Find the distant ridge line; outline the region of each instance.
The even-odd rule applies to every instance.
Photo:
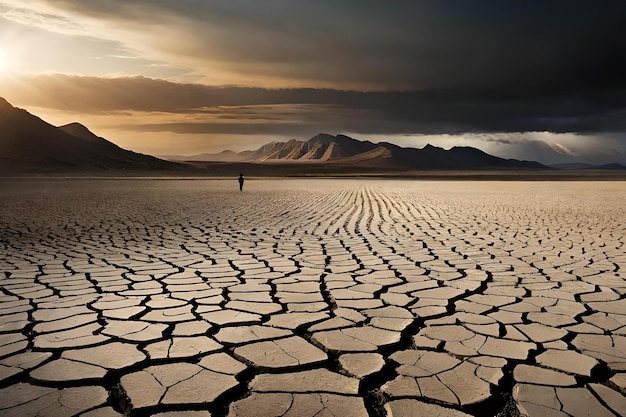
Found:
[[[305,162],[309,163],[348,164],[355,166],[405,169],[552,169],[535,161],[521,161],[513,159],[505,159],[490,155],[476,148],[468,147],[454,147],[448,150],[428,144],[420,149],[400,146],[386,142],[378,143],[358,140],[342,134],[334,135],[321,133],[305,141],[294,139],[281,142],[270,142],[256,149],[237,152],[228,150],[212,154],[207,153],[186,157],[168,155],[167,159],[180,161],[197,162],[296,163]]]
[[[179,170],[187,167],[177,163],[123,149],[111,142],[94,134],[86,127],[79,123],[71,123],[57,128],[25,110],[14,107],[6,99],[0,98],[0,172],[98,172],[110,170],[121,171],[132,171]]]

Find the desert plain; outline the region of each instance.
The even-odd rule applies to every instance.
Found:
[[[626,182],[617,181],[428,181],[377,179],[249,179],[240,193],[235,179],[0,179],[0,416],[166,417],[459,416],[626,416]]]

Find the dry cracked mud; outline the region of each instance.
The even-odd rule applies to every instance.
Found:
[[[0,414],[4,416],[164,417],[371,416],[626,416],[626,184],[619,182],[443,182],[379,180],[249,180],[241,193],[233,180],[149,179],[0,179]]]

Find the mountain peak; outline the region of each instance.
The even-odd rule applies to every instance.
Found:
[[[310,143],[322,142],[323,143],[329,144],[335,141],[336,141],[336,137],[330,134],[324,133],[319,133],[307,141]]]
[[[86,134],[93,135],[93,133],[85,126],[77,122],[73,122],[62,126],[58,126],[58,128],[76,136],[84,135]]]
[[[96,136],[80,123],[74,123],[60,127],[56,127],[22,109],[16,109],[4,99],[0,99],[0,154],[14,172],[38,172],[75,170],[132,169],[140,169],[145,170],[170,168],[177,169],[178,165],[149,156],[135,153],[121,148],[103,138]]]
[[[14,108],[7,100],[2,97],[0,97],[0,110],[5,109],[12,109]]]
[[[281,142],[270,142],[255,150],[214,154],[197,155],[186,159],[197,161],[270,163],[292,163],[305,162],[309,165],[315,163],[331,164],[342,169],[365,169],[372,173],[379,169],[383,172],[392,171],[396,172],[409,169],[430,170],[440,170],[451,169],[455,170],[476,169],[545,169],[546,167],[538,163],[525,161],[507,160],[490,155],[478,149],[470,147],[454,147],[449,150],[429,144],[422,149],[401,147],[387,142],[373,143],[369,141],[363,141],[341,134],[333,135],[325,133],[320,133],[305,142],[295,139]]]
[[[61,126],[58,127],[61,128],[68,127],[75,128],[79,128],[85,130],[89,130],[87,127],[78,122],[74,122]]]
[[[94,142],[103,141],[109,142],[104,139],[99,137],[92,132],[85,126],[79,123],[76,122],[65,125],[57,127],[60,130],[82,140],[90,141]]]

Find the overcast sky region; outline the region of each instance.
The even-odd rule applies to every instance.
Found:
[[[404,146],[474,146],[499,156],[551,163],[578,161],[601,163],[626,161],[626,2],[617,0],[509,1],[463,0],[399,1],[351,0],[186,0],[0,0],[0,96],[56,125],[77,121],[124,148],[155,155],[186,155],[230,149],[238,151],[255,148],[272,140],[307,139],[318,133],[342,133],[360,139],[391,142]]]

